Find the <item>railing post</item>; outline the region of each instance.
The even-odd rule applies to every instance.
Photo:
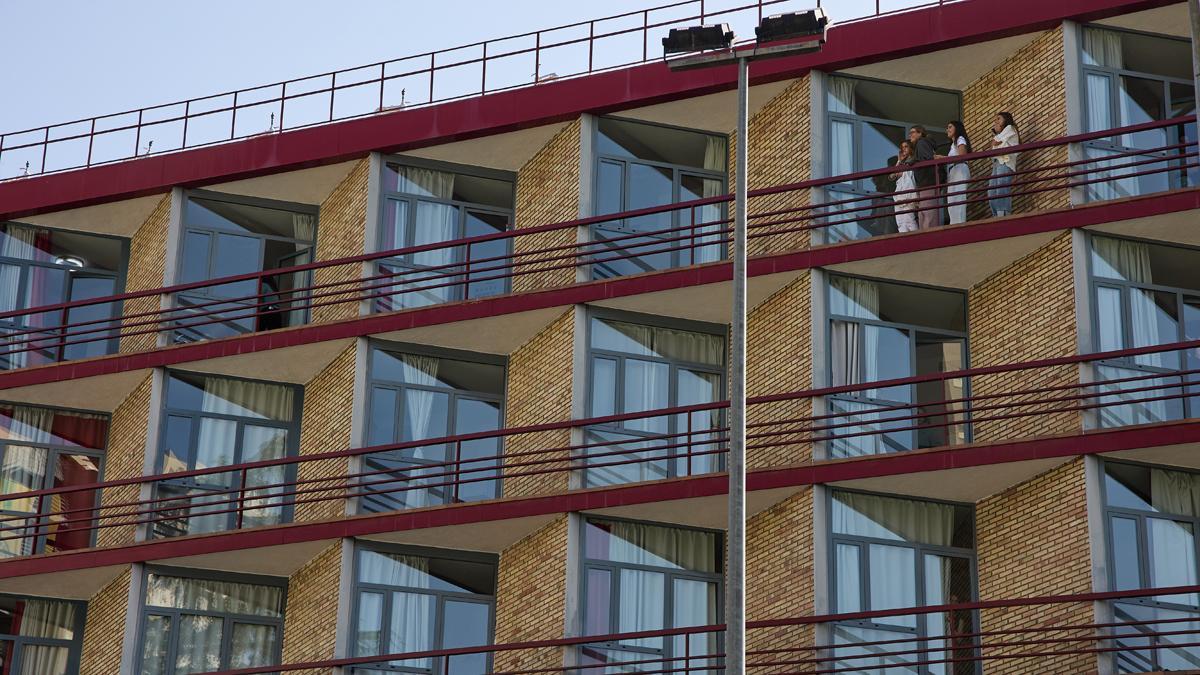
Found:
[[[589,21],[588,59],[588,73],[592,73],[594,66],[594,59],[595,21]]]
[[[140,148],[140,141],[144,109],[139,109],[135,137],[135,145],[133,155],[134,159],[139,156]]]
[[[540,60],[541,38],[541,33],[539,30],[535,35],[535,61],[534,84],[537,84],[540,80]]]
[[[385,106],[385,96],[386,74],[386,62],[380,63],[380,76],[379,99],[379,112],[382,112]],[[281,132],[282,130],[282,117],[281,119]]]
[[[288,82],[284,82],[281,89],[279,120],[279,131],[283,132],[284,124],[284,113],[287,95],[286,90]]]
[[[183,124],[181,148],[187,148],[187,135],[190,112],[190,100],[185,102],[185,110]]]
[[[230,140],[234,139],[236,135],[236,116],[238,108],[238,96],[239,92],[235,91],[234,93],[231,114],[231,127]]]
[[[469,298],[471,282],[471,248],[472,244],[469,241],[465,246],[465,250],[464,273],[462,282],[463,284],[463,296],[464,300]]]
[[[329,109],[329,121],[332,122],[334,118],[336,87],[336,81],[337,71],[331,74],[331,83],[329,91],[330,92]]]
[[[481,95],[486,93],[486,81],[488,57],[487,52],[488,45],[489,43],[485,41],[482,46],[481,73],[481,88],[480,93]]]
[[[46,164],[49,141],[49,126],[46,126],[44,133],[43,150],[40,170],[39,173],[46,173]]]
[[[643,10],[643,62],[648,60],[648,10]]]
[[[430,66],[429,93],[429,102],[431,105],[434,101],[434,88],[436,68],[436,52],[430,52]]]
[[[90,167],[94,142],[96,118],[93,117],[91,121],[91,128],[89,134],[89,139],[87,159],[85,165],[86,166]]]

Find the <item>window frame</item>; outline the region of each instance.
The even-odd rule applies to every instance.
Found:
[[[374,656],[370,654],[359,654],[357,639],[361,597],[364,592],[373,592],[383,595],[380,623],[380,637],[390,635],[391,615],[391,594],[395,592],[410,592],[434,597],[433,650],[444,649],[444,613],[446,599],[487,605],[489,612],[488,645],[495,644],[496,596],[396,586],[363,582],[360,578],[360,562],[363,551],[436,559],[488,564],[492,566],[493,588],[499,590],[499,556],[495,554],[360,540],[355,540],[354,545],[350,618],[349,649],[351,657]],[[350,667],[349,671],[352,675],[362,668],[373,671],[394,672],[426,672],[413,666],[394,667],[387,661],[368,666]],[[428,672],[434,675],[444,670],[446,657],[431,657],[436,663]],[[486,655],[489,673],[495,656],[489,651]],[[384,646],[384,654],[389,653]]]
[[[0,596],[21,601],[35,600],[69,604],[75,608],[74,624],[72,628],[72,639],[50,638],[40,638],[0,633],[0,644],[9,643],[13,645],[13,659],[10,665],[12,673],[22,673],[21,663],[25,646],[41,646],[66,647],[68,655],[66,673],[78,673],[80,666],[84,631],[86,623],[87,602],[83,601],[15,593],[2,593]]]
[[[148,631],[148,617],[153,616],[165,616],[171,619],[171,631],[168,638],[168,648],[166,656],[166,675],[174,675],[178,645],[178,628],[180,616],[204,616],[222,619],[221,652],[219,659],[221,670],[229,670],[232,653],[233,624],[267,625],[276,629],[276,635],[273,666],[282,664],[282,651],[287,610],[289,579],[285,577],[237,573],[215,570],[175,567],[159,565],[147,565],[140,581],[140,596],[138,626],[139,632],[137,658],[139,672],[145,659]],[[193,580],[226,582],[282,588],[279,618],[202,610],[188,610],[147,605],[148,578],[151,574]]]
[[[243,463],[244,449],[242,431],[247,424],[285,430],[288,434],[288,445],[285,457],[298,457],[303,414],[304,387],[281,381],[270,381],[168,368],[163,379],[164,391],[161,399],[158,441],[154,463],[155,473],[164,477],[153,484],[155,499],[164,499],[160,493],[162,485],[187,490],[237,490],[246,488],[240,477],[226,486],[202,483],[204,476],[173,479],[165,471],[164,445],[167,441],[167,427],[172,417],[189,419],[190,428],[186,471],[194,470],[200,430],[199,419],[208,418],[233,421],[236,429],[232,463],[224,466],[235,466]],[[293,399],[293,419],[289,422],[173,408],[168,405],[168,391],[174,374],[197,377],[223,379],[291,388]],[[266,509],[280,508],[280,524],[291,522],[294,512],[294,505],[285,499],[281,505],[262,507]],[[228,531],[241,529],[237,524],[242,514],[234,509],[225,514]],[[291,463],[285,465],[285,483],[295,480],[298,465]],[[170,539],[156,533],[156,527],[163,524],[159,522],[148,524],[149,539]],[[189,503],[183,508],[189,510],[194,506],[190,502],[197,497],[193,495],[186,498]],[[207,475],[215,476],[241,472],[236,469],[230,471]],[[182,521],[205,514],[181,516]]]

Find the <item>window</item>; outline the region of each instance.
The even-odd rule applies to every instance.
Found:
[[[87,485],[100,481],[109,419],[105,416],[45,408],[0,403],[0,494]],[[73,549],[87,548],[93,541],[93,524],[89,519],[89,510],[97,505],[98,491],[63,492],[51,500],[34,497],[0,500],[0,558]]]
[[[722,401],[724,397],[725,350],[724,327],[687,325],[710,332],[671,327],[647,325],[596,316],[589,318],[590,417],[601,417]],[[723,410],[711,410],[692,413],[639,418],[594,425],[587,430],[586,456],[582,457],[586,486],[608,485],[719,471],[721,467],[721,447],[717,441],[724,423]]]
[[[444,357],[422,352],[375,345],[371,350],[368,379],[369,390],[367,440],[369,446],[409,444],[402,448],[364,455],[365,483],[362,496],[360,508],[371,513],[432,505],[488,499],[499,496],[501,440],[495,437],[412,446],[413,442],[498,430],[503,426],[504,362],[462,353]]]
[[[1194,273],[1200,264],[1200,251],[1140,241],[1091,236],[1091,268],[1096,344],[1099,351],[1111,351],[1200,339],[1200,283]],[[1115,392],[1099,399],[1098,421],[1101,426],[1111,427],[1179,419],[1200,415],[1200,398],[1178,398],[1183,392],[1177,385],[1197,382],[1200,365],[1200,351],[1192,350],[1159,352],[1103,361],[1095,366],[1096,380],[1124,380],[1110,385],[1099,384],[1099,392]],[[1200,394],[1195,384],[1186,388],[1188,394]],[[1185,376],[1165,376],[1181,370],[1193,373]]]
[[[967,506],[835,490],[830,493],[832,594],[834,614],[972,602],[975,598],[975,567],[973,509]],[[979,667],[970,661],[975,655],[971,647],[976,626],[974,611],[893,616],[839,623],[833,627],[836,669],[885,668],[932,675],[974,675]],[[891,641],[881,649],[893,655],[878,654],[880,647],[853,646],[862,642]],[[932,661],[930,665],[902,667],[911,661]],[[936,661],[956,658],[964,660],[941,663]],[[921,649],[934,649],[925,653],[911,653]],[[913,642],[901,642],[908,636]]]
[[[392,549],[373,544],[359,547],[356,553],[356,576],[353,643],[353,657],[484,646],[492,644],[496,579],[496,556],[476,554],[447,554],[441,551]],[[369,669],[355,668],[354,675],[381,675],[392,672],[423,673],[446,675],[476,675],[492,671],[490,654],[467,654],[458,656],[401,660],[371,665]]]
[[[587,518],[584,523],[583,599],[584,635],[602,635],[720,624],[724,545],[720,533],[621,520]],[[718,634],[698,633],[685,636],[638,638],[581,647],[582,665],[613,664],[624,662],[677,658],[666,667],[686,671],[719,666],[716,658],[703,658],[721,651],[721,638]],[[657,671],[662,665],[654,663],[629,667],[631,671]]]
[[[918,124],[925,126],[939,153],[946,154],[951,144],[943,132],[947,123],[961,118],[961,95],[957,92],[834,75],[826,79],[826,109],[829,127],[829,175],[838,176],[895,165],[900,142],[905,139],[909,128]],[[842,241],[898,232],[891,193],[895,191],[895,184],[885,175],[863,180],[844,182],[828,189],[828,200],[832,202],[850,201],[830,208],[840,213],[828,216],[826,234],[830,241]]]
[[[0,223],[0,312],[9,312],[66,302],[95,299],[117,294],[122,288],[127,248],[124,240],[69,231],[55,230],[12,223]],[[0,319],[0,336],[12,336],[0,343],[0,369],[12,369],[115,353],[116,346],[115,326],[108,322],[119,314],[120,303],[101,303],[71,309],[23,315]],[[66,324],[84,324],[66,336],[59,330]]]
[[[318,207],[196,191],[189,195],[184,206],[182,243],[178,279],[180,284],[289,267],[312,262],[318,215]],[[175,340],[181,342],[219,338],[251,332],[304,324],[308,316],[306,292],[295,290],[310,286],[311,272],[293,272],[198,288],[176,295],[176,305],[182,308],[194,307],[196,316],[177,312]]]
[[[41,598],[3,595],[0,599],[0,672],[13,675],[68,675],[78,672],[85,615],[85,603]]]
[[[167,570],[153,570],[146,575],[141,634],[142,640],[141,675],[181,675],[279,664],[286,593],[286,579]]]
[[[830,384],[837,387],[960,370],[967,367],[966,310],[965,294],[957,291],[833,275],[829,276],[829,325]],[[828,397],[829,412],[840,415],[829,419],[821,436],[827,439],[829,456],[839,458],[965,443],[968,435],[960,402],[966,394],[967,383],[957,378],[918,384],[859,390]]]
[[[1111,591],[1197,585],[1199,571],[1196,533],[1200,525],[1200,475],[1191,472],[1132,464],[1105,462],[1104,497],[1108,539],[1108,565]],[[1142,631],[1149,633],[1200,630],[1200,595],[1192,594],[1131,598],[1113,603],[1116,621],[1132,623],[1115,631],[1127,636]],[[1142,648],[1116,654],[1117,672],[1183,671],[1195,668],[1200,661],[1200,650],[1194,646],[1170,648],[1169,644],[1189,641],[1186,635],[1148,636],[1118,639],[1119,646]],[[1152,645],[1165,647],[1161,649],[1145,649]]]
[[[1195,105],[1190,44],[1188,40],[1084,26],[1081,34],[1084,93],[1084,131],[1102,131],[1118,127],[1176,118],[1195,113]],[[1091,141],[1084,146],[1088,158],[1112,158],[1089,166],[1107,171],[1098,175],[1120,177],[1113,180],[1089,184],[1085,193],[1089,200],[1113,199],[1196,185],[1198,176],[1196,168],[1188,169],[1184,158],[1168,159],[1186,153],[1186,148],[1166,149],[1181,143],[1196,143],[1195,122]],[[1164,158],[1163,162],[1146,162],[1156,157]]]
[[[302,393],[292,386],[171,371],[167,379],[157,472],[165,474],[276,459],[297,454]],[[170,537],[281,523],[290,518],[290,508],[280,494],[294,475],[294,465],[276,465],[247,470],[201,475],[176,479],[168,478],[156,483],[157,499],[165,501],[163,518],[154,523],[154,536]]]
[[[726,136],[612,118],[599,118],[595,138],[595,213],[599,216],[725,195],[728,143]],[[593,278],[607,278],[715,261],[723,258],[723,205],[711,205],[687,210],[666,212],[599,223],[592,230],[592,240],[603,243],[590,246]]]
[[[378,250],[385,251],[423,246],[506,232],[512,228],[514,196],[513,179],[510,174],[462,167],[457,170],[444,170],[413,164],[388,161],[383,174],[383,211]],[[392,275],[402,283],[378,291],[393,293],[376,301],[378,312],[502,294],[509,290],[511,238],[499,237],[462,245],[431,248],[381,260],[377,263],[379,275]]]

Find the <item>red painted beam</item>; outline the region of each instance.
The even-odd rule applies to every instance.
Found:
[[[537,126],[573,118],[584,112],[611,112],[732,89],[737,83],[733,67],[674,72],[658,62],[631,68],[553,82],[500,93],[270,135],[266,135],[203,148],[146,157],[74,171],[0,182],[0,220],[165,192],[174,186],[191,187],[334,163],[360,157],[371,151],[396,152]],[[832,70],[1050,28],[1066,19],[1089,20],[1171,4],[1172,0],[1007,0],[969,0],[855,22],[830,29],[828,44],[822,52],[756,64],[753,79],[757,84],[794,77],[811,69]]]

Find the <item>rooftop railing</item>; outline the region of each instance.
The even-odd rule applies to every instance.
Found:
[[[684,0],[606,17],[255,87],[0,134],[0,181],[127,160],[146,155],[188,149],[475,96],[636,65],[662,58],[660,40],[673,27],[714,22],[731,23],[741,36],[750,36],[763,15],[805,9],[813,4],[808,0]],[[826,10],[842,23],[960,0],[825,0]]]
[[[55,541],[94,541],[103,546],[131,544],[139,527],[153,538],[276,524],[287,511],[342,514],[347,500],[359,500],[359,511],[393,511],[411,506],[452,505],[488,497],[563,494],[577,486],[600,487],[720,471],[726,448],[725,401],[503,429],[362,448],[334,449],[320,453],[0,495],[0,550],[11,556],[62,549]],[[747,453],[751,469],[805,466],[831,458],[852,458],[935,448],[1004,442],[1034,437],[1078,435],[1089,429],[1114,429],[1200,418],[1200,339],[1148,347],[984,367],[760,396],[749,399]],[[904,402],[836,407],[831,404],[885,389]],[[1180,358],[1177,369],[1140,372],[1136,366],[1146,355]]]
[[[0,369],[54,361],[66,347],[169,332],[180,342],[250,331],[257,320],[314,312],[356,317],[365,305],[376,311],[398,310],[526,290],[575,285],[579,273],[597,279],[724,261],[731,230],[730,194],[550,224],[110,296],[0,312]],[[935,210],[940,223],[947,206],[964,205],[975,216],[961,227],[982,221],[992,186],[986,167],[991,158],[1014,153],[1020,157],[1009,187],[1019,215],[1042,208],[1063,208],[1073,201],[1100,201],[1195,186],[1199,174],[1195,142],[1179,140],[1196,119],[1190,116],[1028,143],[912,165],[913,171],[965,162],[974,169],[971,179],[939,183],[939,197],[931,202],[914,190],[872,192],[860,186],[898,171],[889,167],[755,190],[750,193],[749,244],[752,255],[804,250],[821,241],[835,242],[895,232],[896,213]],[[108,306],[167,295],[167,301],[111,318],[71,319],[72,310]],[[1152,148],[1121,148],[1124,137],[1155,129],[1168,141]],[[1083,149],[1080,158],[1067,159],[1070,147]],[[592,233],[584,242],[576,236],[581,229]],[[1093,149],[1098,140],[1117,148]],[[258,287],[254,293],[245,293],[246,281]]]

